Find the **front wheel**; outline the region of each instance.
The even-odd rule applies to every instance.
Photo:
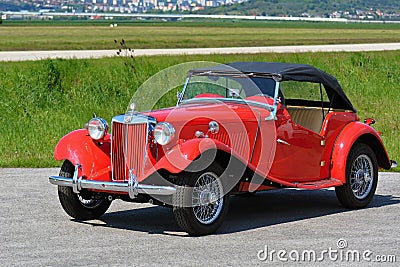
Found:
[[[191,235],[197,236],[210,234],[216,231],[222,223],[227,213],[229,202],[228,194],[224,191],[220,176],[224,170],[216,163],[214,163],[204,170],[193,173],[183,173],[178,177],[177,186],[177,191],[173,197],[173,212],[178,225],[185,231]]]
[[[66,213],[72,217],[79,220],[84,220],[97,219],[106,212],[109,207],[111,203],[105,196],[100,194],[91,192],[86,190],[82,190],[79,194],[74,193],[72,187],[58,186],[58,194],[61,205]],[[72,163],[66,160],[61,167],[60,176],[67,177],[72,177],[74,172],[74,167]]]
[[[371,201],[376,190],[378,179],[378,166],[376,157],[372,149],[368,145],[361,143],[357,143],[351,150],[348,157],[346,165],[346,182],[344,185],[335,188],[338,199],[343,206],[347,208],[362,208],[368,205]]]

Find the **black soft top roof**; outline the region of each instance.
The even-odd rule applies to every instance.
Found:
[[[236,73],[251,74],[258,76],[267,76],[269,75],[280,81],[294,81],[318,83],[323,84],[333,107],[349,110],[356,112],[356,110],[349,100],[335,77],[325,72],[310,65],[304,64],[281,63],[277,62],[235,62],[231,63],[218,65],[207,68],[198,69],[190,71],[190,73],[195,74],[203,73],[209,71],[223,74],[224,72],[231,73],[238,72]]]

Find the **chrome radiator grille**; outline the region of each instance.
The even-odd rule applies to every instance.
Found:
[[[132,173],[139,177],[144,174],[144,168],[147,155],[146,156],[148,125],[147,123],[130,124],[126,124],[114,121],[112,125],[112,145],[111,152],[112,170],[113,180],[120,181],[125,181],[129,179],[129,171],[132,170]]]

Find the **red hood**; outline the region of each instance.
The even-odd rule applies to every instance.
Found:
[[[210,120],[214,120],[227,123],[250,121],[257,121],[258,113],[259,111],[260,116],[265,118],[269,115],[269,111],[260,108],[250,107],[244,104],[210,103],[197,103],[193,104],[187,104],[176,107],[152,111],[147,114],[157,119],[157,122],[165,121],[174,124],[182,125],[194,120],[196,124],[208,124]]]

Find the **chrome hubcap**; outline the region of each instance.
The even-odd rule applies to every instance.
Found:
[[[193,189],[192,202],[194,214],[197,220],[203,224],[210,224],[214,222],[218,217],[222,211],[223,203],[223,194],[222,185],[216,174],[211,172],[208,172],[201,175],[197,180],[195,184]]]
[[[363,155],[359,155],[353,163],[351,167],[350,181],[350,185],[354,195],[358,199],[363,199],[368,196],[371,191],[373,184],[373,178],[374,172],[372,162],[370,158],[366,155],[362,154]]]

